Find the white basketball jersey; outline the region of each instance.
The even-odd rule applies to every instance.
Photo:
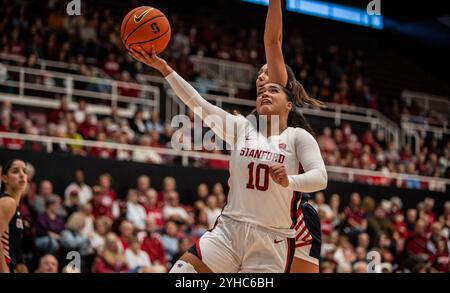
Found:
[[[252,127],[245,135],[245,139],[238,137],[236,150],[231,151],[230,165],[229,192],[226,206],[223,211],[223,215],[238,221],[243,221],[260,226],[286,237],[295,237],[295,231],[293,225],[292,213],[296,211],[297,203],[294,192],[274,182],[269,173],[269,167],[278,164],[283,164],[288,175],[299,175],[300,164],[296,154],[295,137],[298,133],[305,130],[298,128],[288,128],[278,136],[266,137]]]
[[[230,177],[229,181],[230,189],[227,204],[222,214],[238,221],[246,222],[263,227],[286,237],[295,238],[295,221],[297,203],[294,191],[313,192],[326,188],[327,178],[326,170],[323,162],[318,145],[312,135],[300,128],[288,128],[278,136],[267,138],[256,130],[252,123],[244,117],[231,115],[219,107],[213,105],[207,101],[188,83],[175,72],[173,72],[165,77],[179,98],[212,129],[223,140],[231,144],[235,142],[230,160]],[[273,181],[269,173],[269,167],[275,164],[283,164],[289,176],[289,188],[285,188]],[[305,174],[299,175],[300,162]],[[238,129],[237,134],[230,129]]]

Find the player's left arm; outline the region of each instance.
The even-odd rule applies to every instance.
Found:
[[[265,24],[264,39],[265,53],[267,62],[269,79],[270,81],[286,86],[288,79],[282,48],[282,11],[281,0],[269,0],[269,6]]]
[[[270,174],[275,182],[289,189],[300,192],[314,192],[322,190],[326,188],[328,179],[325,166],[318,144],[312,135],[303,129],[298,129],[295,139],[296,153],[299,160],[303,168],[304,172],[303,174],[293,175],[288,175],[283,164],[270,167]]]

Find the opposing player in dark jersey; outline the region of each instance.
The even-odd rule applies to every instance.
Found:
[[[23,261],[21,245],[23,226],[18,209],[20,200],[27,187],[27,179],[26,164],[21,160],[15,159],[6,163],[2,168],[1,177],[0,200],[0,273],[17,272],[25,272],[27,268],[23,265]]]
[[[298,107],[306,105],[314,107],[323,107],[322,103],[308,95],[301,84],[297,81],[294,73],[290,67],[285,64],[282,49],[282,15],[281,0],[270,0],[266,22],[264,36],[264,44],[267,64],[263,65],[259,71],[255,86],[259,89],[268,83],[275,82],[280,84],[291,90],[301,103]],[[298,194],[297,196],[301,199],[297,207],[297,211],[293,217],[296,221],[295,252],[290,271],[294,273],[319,273],[319,258],[321,246],[321,232],[319,216],[313,207],[308,203],[306,195]],[[303,116],[299,115],[301,119],[301,127],[313,135],[313,131],[309,124]]]

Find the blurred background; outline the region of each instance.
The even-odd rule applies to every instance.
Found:
[[[133,8],[143,5],[157,7],[169,18],[172,28],[172,40],[162,56],[209,101],[229,111],[236,110],[247,115],[254,107],[256,73],[265,62],[263,37],[266,9],[264,0],[122,1],[81,0],[81,15],[67,16],[66,7],[70,1],[5,0],[0,3],[0,159],[2,163],[14,157],[22,158],[30,164],[30,187],[19,208],[27,227],[23,246],[30,271],[67,271],[67,251],[81,252],[81,272],[165,272],[204,232],[212,227],[226,201],[228,173],[228,153],[224,151],[181,151],[172,148],[171,137],[178,128],[170,124],[173,115],[186,114],[194,122],[194,115],[177,98],[160,75],[129,57],[120,40],[120,27],[123,17]],[[450,222],[449,172],[450,146],[449,140],[450,82],[448,53],[450,48],[450,12],[438,2],[423,6],[380,0],[382,16],[367,16],[366,7],[370,1],[320,1],[290,0],[285,2],[283,48],[285,59],[309,94],[326,103],[326,110],[301,109],[313,127],[328,169],[329,183],[325,191],[310,195],[310,201],[319,212],[322,228],[321,272],[366,272],[368,251],[377,251],[381,256],[379,269],[384,272],[449,272]],[[209,130],[194,123],[183,139],[192,140]]]

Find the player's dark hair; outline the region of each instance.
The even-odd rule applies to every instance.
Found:
[[[289,113],[287,125],[291,127],[299,127],[304,129],[314,136],[316,136],[312,128],[307,120],[300,111],[299,108],[307,105],[311,106],[315,108],[320,108],[324,107],[324,104],[318,100],[309,96],[304,88],[300,82],[296,78],[294,73],[292,69],[289,65],[285,65],[288,76],[288,80],[287,84],[284,88],[284,91],[293,105],[292,111]]]
[[[288,81],[286,86],[282,85],[283,90],[287,97],[289,101],[293,103],[293,107],[290,113],[289,113],[287,125],[291,127],[303,128],[312,135],[315,136],[315,133],[309,123],[300,111],[299,108],[308,105],[316,108],[320,108],[324,107],[324,104],[318,100],[309,96],[304,88],[301,84],[296,78],[294,73],[292,69],[289,65],[285,65],[288,76]],[[259,122],[258,115],[256,109],[252,111],[251,115],[257,116],[256,117]]]
[[[2,165],[1,172],[1,177],[3,177],[3,175],[7,175],[14,162],[19,161],[23,161],[21,160],[16,158],[9,161],[3,166]],[[3,194],[6,190],[6,189],[5,183],[1,181],[0,188],[0,194]]]

